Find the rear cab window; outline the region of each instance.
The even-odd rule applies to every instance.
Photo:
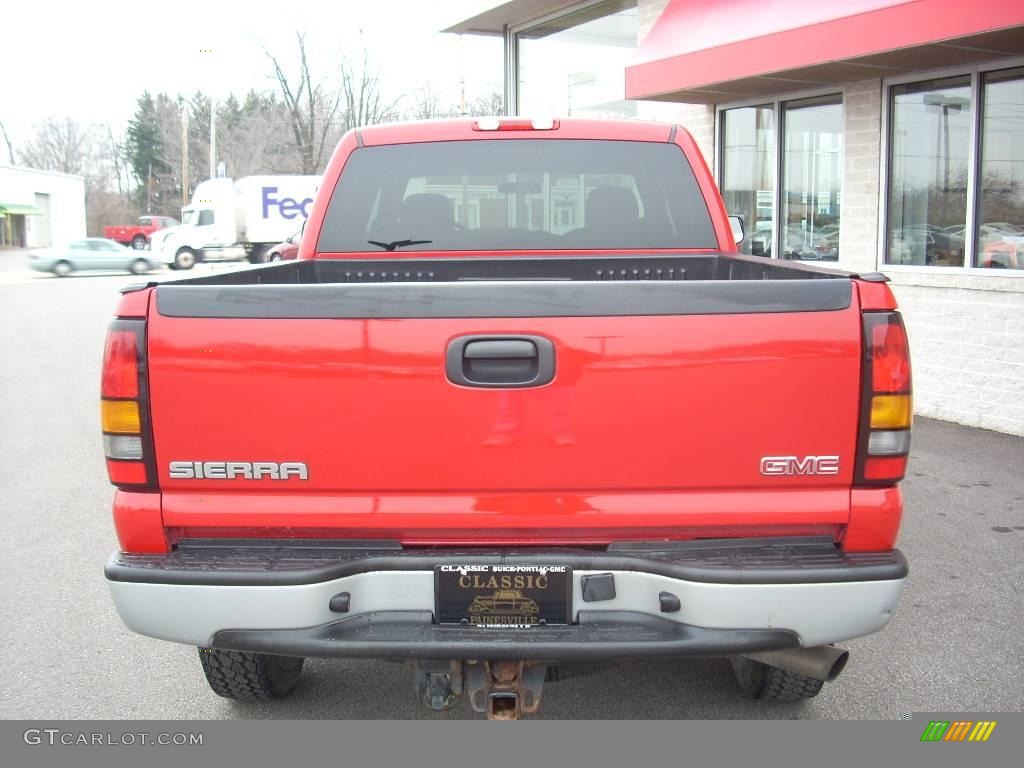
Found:
[[[710,215],[694,174],[679,146],[649,141],[547,140],[484,140],[416,143],[357,148],[348,159],[328,207],[317,247],[318,252],[365,252],[379,249],[476,251],[548,249],[589,250],[634,248],[645,249],[672,248],[717,249],[718,245]]]

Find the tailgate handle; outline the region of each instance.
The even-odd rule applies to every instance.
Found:
[[[554,346],[550,339],[539,336],[523,336],[470,335],[456,338],[449,343],[446,355],[446,373],[449,380],[457,384],[474,387],[515,388],[542,386],[553,380],[555,369],[555,357]]]
[[[464,351],[464,357],[473,359],[530,358],[536,358],[539,353],[534,343],[526,340],[513,340],[485,340],[469,341],[466,345]]]

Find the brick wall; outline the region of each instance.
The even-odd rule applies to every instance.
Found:
[[[839,247],[841,268],[853,271],[872,271],[877,269],[877,255],[881,137],[881,81],[876,79],[848,84],[843,88],[844,104],[844,132],[843,159],[844,167],[841,200],[841,217]]]
[[[907,324],[914,369],[915,413],[973,426],[1024,435],[1024,284],[1024,280],[1012,277],[888,272]]]

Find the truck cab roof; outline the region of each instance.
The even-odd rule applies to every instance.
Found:
[[[630,120],[605,120],[573,118],[485,117],[475,117],[403,122],[375,125],[357,129],[357,141],[365,146],[441,141],[496,139],[596,139],[669,142],[677,129],[670,124]],[[552,126],[535,128],[527,125]]]

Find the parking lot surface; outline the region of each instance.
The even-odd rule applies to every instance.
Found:
[[[0,251],[0,567],[2,571],[0,649],[6,662],[0,672],[0,718],[454,718],[475,716],[464,702],[440,716],[423,708],[414,695],[411,670],[397,663],[311,660],[293,696],[274,704],[242,704],[218,698],[206,686],[195,649],[140,637],[123,628],[113,608],[103,576],[103,563],[116,546],[109,510],[112,490],[106,480],[98,419],[99,368],[105,331],[121,287],[140,278],[92,274],[61,279],[26,271],[24,254]],[[899,718],[905,713],[929,711],[999,711],[1024,709],[1024,439],[920,418],[915,425],[913,455],[904,488],[907,504],[900,544],[911,563],[911,577],[895,619],[882,633],[848,643],[852,657],[844,675],[814,700],[792,705],[763,705],[741,699],[725,659],[634,661],[606,673],[546,686],[540,718]],[[202,266],[196,271],[240,268],[236,265]],[[185,393],[182,406],[203,393]]]

